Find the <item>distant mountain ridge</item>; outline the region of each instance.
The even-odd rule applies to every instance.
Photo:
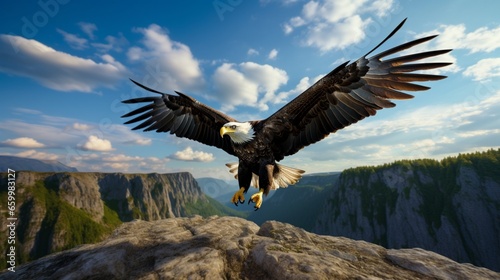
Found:
[[[0,171],[5,173],[8,168],[18,171],[25,171],[48,172],[78,172],[77,168],[67,166],[60,162],[53,160],[40,160],[36,159],[19,157],[11,156],[0,155]]]
[[[227,182],[223,180],[215,178],[207,177],[203,177],[196,179],[199,184],[202,191],[207,195],[221,202],[218,198],[223,197],[229,194],[232,196],[238,189],[238,184],[236,179],[231,182]],[[227,200],[223,203],[228,202]]]

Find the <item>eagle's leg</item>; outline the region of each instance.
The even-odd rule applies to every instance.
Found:
[[[245,200],[244,193],[246,193],[246,191],[245,187],[241,187],[233,196],[231,200],[231,202],[238,206],[238,202],[242,204],[246,201]]]
[[[263,194],[267,195],[270,189],[271,189],[271,185],[273,181],[273,173],[275,165],[273,164],[266,164],[262,166],[261,167],[259,171],[259,192],[251,196],[249,203],[254,201],[256,210],[260,209],[261,206],[263,201]]]
[[[238,206],[238,202],[242,204],[246,201],[244,195],[247,191],[250,186],[251,181],[252,177],[252,171],[247,168],[245,164],[240,161],[238,167],[238,181],[240,188],[233,196],[231,200],[231,202]]]
[[[261,209],[260,208],[262,204],[263,200],[262,196],[264,192],[264,189],[260,188],[258,192],[256,194],[252,195],[248,203],[253,202],[255,203],[254,209],[255,207],[255,210]]]

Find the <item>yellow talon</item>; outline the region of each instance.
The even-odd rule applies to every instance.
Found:
[[[238,206],[238,202],[242,204],[244,203],[245,199],[244,194],[245,192],[245,188],[243,187],[241,187],[233,196],[231,200],[231,202]]]
[[[263,193],[264,190],[262,188],[259,192],[251,196],[251,198],[248,203],[253,202],[255,203],[255,207],[257,211],[261,206],[263,201],[262,197]]]

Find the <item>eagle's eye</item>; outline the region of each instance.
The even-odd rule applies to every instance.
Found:
[[[230,128],[234,130],[235,128],[236,130],[236,125],[231,125]]]

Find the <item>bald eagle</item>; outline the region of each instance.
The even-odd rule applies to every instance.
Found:
[[[251,197],[248,203],[253,202],[257,211],[261,207],[264,195],[268,194],[270,190],[295,184],[305,171],[276,163],[286,157],[294,154],[304,147],[319,141],[328,135],[367,117],[375,115],[378,110],[395,106],[390,99],[409,99],[414,97],[401,91],[417,91],[430,89],[410,82],[442,80],[445,76],[411,72],[438,68],[452,64],[439,62],[411,63],[423,59],[433,57],[447,53],[452,50],[438,50],[402,55],[390,58],[387,57],[433,39],[436,35],[414,40],[400,45],[372,56],[367,57],[397,32],[404,25],[405,19],[377,46],[353,63],[344,62],[267,119],[241,122],[196,100],[188,95],[175,91],[176,95],[166,94],[150,88],[132,80],[137,86],[161,96],[135,98],[123,101],[125,103],[146,103],[148,104],[122,116],[127,117],[138,115],[124,124],[140,122],[133,130],[142,129],[146,131],[167,132],[219,148],[239,159],[238,163],[226,164],[238,180],[239,186],[231,201],[236,205],[245,201],[245,195],[251,184],[259,190]]]

